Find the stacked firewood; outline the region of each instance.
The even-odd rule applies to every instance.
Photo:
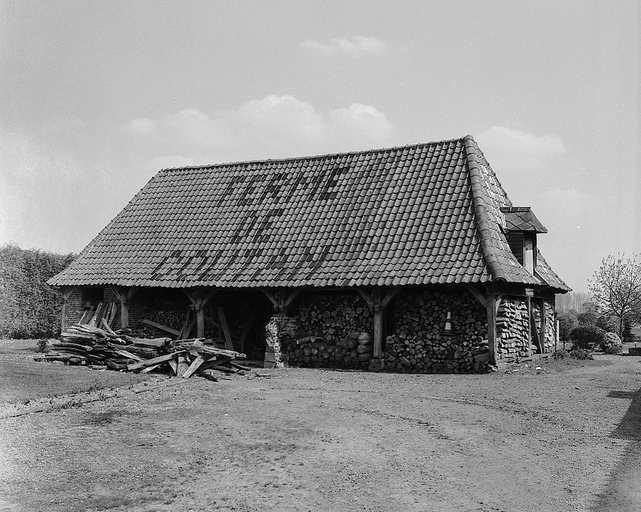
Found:
[[[486,315],[485,309],[470,295],[448,294],[425,291],[427,292],[398,295],[396,302],[396,333],[387,336],[384,350],[385,368],[392,371],[419,373],[468,373],[485,371],[488,361]]]
[[[503,359],[515,359],[529,356],[529,342],[528,333],[529,325],[527,303],[523,300],[504,297],[501,301],[498,311],[496,324],[497,328],[497,340],[498,356]]]
[[[302,303],[289,319],[286,327],[281,334],[283,342],[282,350],[286,360],[291,366],[349,368],[358,369],[367,368],[372,355],[372,344],[371,339],[372,319],[369,309],[360,296],[343,294],[321,295],[319,294]]]
[[[371,330],[372,321],[368,307],[360,297],[355,295],[338,294],[334,295],[316,295],[306,304],[300,306],[297,317],[300,325],[300,329],[310,336],[322,337],[326,342],[336,344],[353,332],[359,332]]]
[[[289,351],[289,357],[288,361],[292,366],[315,367],[360,368],[366,368],[372,356],[372,343],[371,336],[365,332],[353,332],[337,342],[327,342],[322,338],[310,337],[297,340],[295,348]]]
[[[99,369],[108,369],[122,371],[137,371],[144,373],[155,371],[188,378],[195,374],[216,381],[216,377],[211,370],[229,373],[235,373],[251,369],[237,363],[236,359],[244,359],[246,355],[233,351],[214,347],[212,340],[201,338],[182,340],[173,340],[169,338],[139,338],[132,336],[128,329],[114,331],[103,323],[104,329],[80,324],[73,325],[61,334],[60,342],[52,345],[46,354],[33,358],[39,361],[62,361],[68,364],[84,365]]]

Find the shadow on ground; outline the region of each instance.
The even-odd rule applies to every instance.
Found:
[[[598,497],[595,505],[591,508],[592,512],[638,512],[641,508],[641,389],[636,391],[611,391],[608,396],[614,399],[624,399],[631,400],[631,404],[619,425],[612,433],[610,437],[627,441],[628,445],[624,455],[618,462],[615,469],[609,479],[605,488]]]

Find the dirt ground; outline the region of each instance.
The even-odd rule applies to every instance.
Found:
[[[215,383],[199,378],[181,379],[158,376],[132,381],[133,376],[31,362],[29,353],[3,353],[0,341],[0,391],[5,399],[0,401],[0,511],[311,511],[641,511],[641,357],[598,355],[595,361],[575,363],[543,361],[505,367],[489,375],[410,375],[302,369],[258,370]],[[62,372],[89,392],[55,393],[56,386],[39,386],[36,374],[46,383],[48,371]],[[108,379],[107,387],[92,383],[96,379]],[[28,380],[26,390],[16,390]]]

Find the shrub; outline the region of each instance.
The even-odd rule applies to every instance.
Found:
[[[588,360],[593,359],[592,355],[589,351],[579,348],[574,348],[569,351],[565,350],[558,350],[553,353],[552,356],[555,360],[563,360],[567,359],[584,360]]]
[[[571,331],[570,336],[575,348],[591,350],[596,347],[601,346],[605,338],[605,331],[602,329],[594,325],[580,325]]]
[[[569,340],[571,331],[578,326],[578,322],[577,317],[574,313],[570,311],[571,312],[564,312],[558,314],[557,318],[559,322],[559,336],[561,340]]]
[[[0,246],[0,337],[17,338],[38,338],[55,336],[59,330],[59,323],[62,301],[59,293],[48,285],[46,281],[67,266],[73,259],[72,255],[65,256],[36,250],[24,250],[14,245]]]
[[[622,354],[622,342],[618,335],[612,332],[608,332],[604,334],[604,340],[601,345],[603,351],[608,354]]]
[[[582,360],[589,360],[593,359],[592,353],[588,350],[580,348],[576,347],[578,348],[574,348],[570,351],[570,355],[573,359]]]

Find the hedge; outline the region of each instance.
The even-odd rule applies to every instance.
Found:
[[[47,280],[62,270],[74,260],[74,254],[62,255],[36,250],[24,250],[13,244],[0,246],[0,338],[36,338],[51,337],[59,334],[62,300],[60,294],[47,284]]]

